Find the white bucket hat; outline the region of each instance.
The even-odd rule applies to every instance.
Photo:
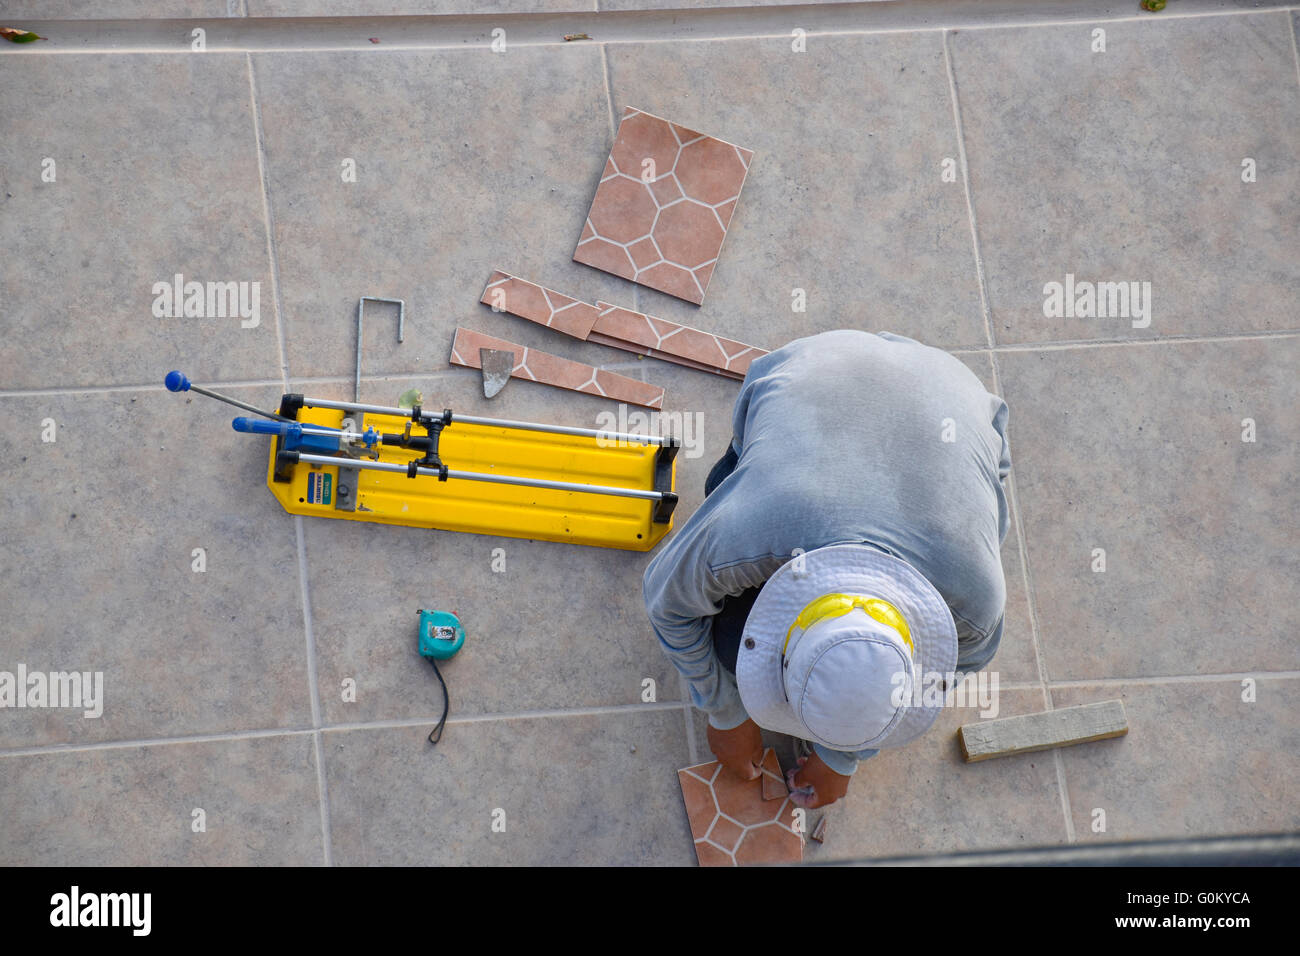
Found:
[[[759,726],[846,752],[903,745],[923,733],[936,719],[943,696],[919,692],[916,682],[953,674],[957,660],[957,636],[952,614],[938,591],[911,564],[866,545],[844,544],[814,549],[787,562],[765,583],[745,622],[736,668],[737,685],[746,710]]]

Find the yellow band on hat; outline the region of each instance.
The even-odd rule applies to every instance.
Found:
[[[805,631],[821,620],[846,614],[855,608],[860,609],[877,621],[897,631],[909,649],[909,654],[916,655],[907,622],[895,606],[881,599],[838,593],[823,595],[811,602],[802,609],[789,629],[782,650],[783,658],[795,629]]]

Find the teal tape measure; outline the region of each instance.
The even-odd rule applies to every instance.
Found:
[[[430,662],[443,691],[444,705],[440,720],[429,736],[430,743],[436,744],[440,741],[449,711],[449,695],[445,681],[438,667],[438,661],[450,660],[461,648],[465,640],[465,631],[457,616],[449,612],[420,609],[419,615],[418,652]]]
[[[460,650],[465,640],[465,631],[460,621],[454,614],[442,611],[420,610],[420,617],[418,651],[422,656],[437,660],[448,660]]]

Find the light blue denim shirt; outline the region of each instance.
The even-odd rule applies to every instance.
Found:
[[[836,543],[865,543],[910,563],[935,586],[952,611],[959,641],[958,672],[978,671],[995,655],[1001,636],[1006,592],[999,550],[1010,523],[1002,482],[1011,467],[1005,432],[1008,409],[959,360],[942,351],[895,334],[840,330],[797,340],[752,363],[732,414],[733,446],[740,457],[736,468],[664,544],[645,572],[644,595],[650,620],[663,648],[687,685],[693,705],[705,711],[715,729],[731,729],[748,719],[732,674],[722,666],[713,649],[711,619],[726,598],[762,584],[800,548],[805,552]],[[876,750],[843,753],[817,745],[813,748],[832,769],[847,775]]]

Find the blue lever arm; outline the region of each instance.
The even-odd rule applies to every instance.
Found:
[[[270,421],[259,419],[254,419],[240,416],[233,419],[232,426],[235,431],[243,433],[275,435],[300,437],[302,433],[301,425],[295,423]]]
[[[272,421],[242,417],[237,417],[232,420],[234,430],[245,433],[283,436],[285,450],[309,453],[331,454],[340,451],[342,433],[336,430],[314,425],[309,427],[330,431],[329,435],[305,433],[300,423]]]

